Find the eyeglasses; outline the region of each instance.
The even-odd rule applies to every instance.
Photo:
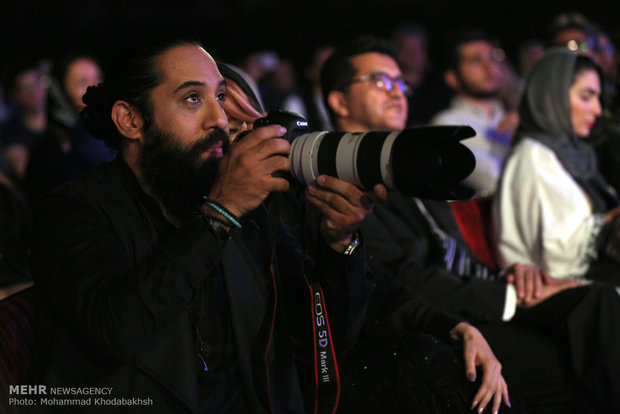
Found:
[[[365,82],[371,80],[377,88],[387,90],[385,91],[391,92],[394,88],[395,84],[403,94],[408,95],[410,94],[411,90],[410,86],[404,81],[402,77],[397,77],[393,78],[386,74],[382,72],[374,72],[369,74],[353,79],[346,84],[346,85],[361,82]]]

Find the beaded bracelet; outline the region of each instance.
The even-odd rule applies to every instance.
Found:
[[[196,218],[203,224],[208,227],[211,231],[216,237],[220,245],[224,247],[226,243],[230,238],[230,233],[226,229],[223,224],[223,220],[209,215],[205,213],[199,209],[196,213]]]
[[[216,211],[223,216],[234,226],[241,229],[242,226],[238,218],[233,214],[225,207],[221,204],[215,201],[210,199],[206,196],[203,196],[203,199],[206,203],[208,205]]]

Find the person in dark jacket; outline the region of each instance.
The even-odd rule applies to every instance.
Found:
[[[316,400],[323,404],[324,389],[332,390],[336,380],[335,355],[350,348],[364,317],[370,287],[363,245],[357,229],[360,220],[372,211],[372,199],[384,197],[385,189],[364,193],[351,184],[326,176],[308,190],[307,209],[317,209],[321,222],[307,228],[298,224],[304,216],[297,205],[282,199],[278,192],[288,189],[288,181],[271,173],[289,168],[289,143],[280,137],[286,132],[279,124],[259,129],[229,146],[228,123],[222,107],[227,87],[210,55],[198,43],[173,42],[136,54],[108,73],[105,83],[88,89],[82,114],[89,131],[119,151],[119,157],[52,191],[36,204],[34,215],[33,273],[40,303],[35,360],[35,382],[50,388],[93,389],[106,392],[100,401],[87,395],[41,396],[37,409],[46,412],[149,412],[176,413],[305,412]],[[301,387],[300,367],[306,363],[321,370],[317,389]],[[314,346],[321,351],[315,362]]]
[[[557,281],[539,268],[517,264],[503,270],[488,268],[474,257],[463,240],[448,203],[442,200],[425,200],[392,191],[386,202],[376,206],[373,212],[362,224],[369,256],[397,274],[406,285],[414,288],[431,303],[468,319],[481,330],[501,362],[508,385],[520,395],[532,412],[614,412],[619,402],[617,398],[619,361],[614,350],[620,341],[618,334],[620,299],[611,285],[578,286],[576,282]],[[358,132],[399,130],[405,127],[407,114],[406,89],[392,46],[379,39],[367,37],[355,39],[335,50],[323,66],[322,82],[324,97],[337,130]]]
[[[442,312],[428,303],[414,291],[403,284],[395,274],[371,262],[372,272],[371,282],[373,286],[364,323],[358,339],[351,350],[340,361],[340,371],[343,385],[339,413],[380,412],[461,413],[470,411],[472,405],[481,409],[494,404],[499,405],[500,394],[496,391],[506,390],[498,362],[486,341],[479,331],[459,317]],[[224,107],[231,129],[251,127],[257,119],[263,116],[260,96],[244,71],[232,65],[219,62],[218,67],[227,84],[227,97]],[[287,195],[295,199],[304,191],[303,186],[293,181]],[[502,405],[501,412],[519,412],[520,404],[512,404],[512,410]],[[511,396],[508,405],[516,400]],[[482,375],[475,374],[478,368]]]

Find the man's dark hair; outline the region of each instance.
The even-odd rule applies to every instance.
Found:
[[[111,119],[111,111],[115,102],[119,100],[126,101],[138,110],[144,121],[143,129],[148,130],[152,121],[153,108],[150,96],[152,90],[163,81],[163,75],[158,69],[156,63],[157,57],[178,46],[191,45],[199,45],[198,42],[186,40],[175,40],[141,46],[141,52],[136,53],[136,49],[132,47],[131,56],[126,59],[115,57],[115,64],[106,69],[104,82],[96,86],[90,86],[82,99],[86,105],[80,114],[85,123],[87,130],[94,136],[102,140],[110,147],[119,150],[124,137],[120,133]]]
[[[335,90],[347,93],[350,86],[350,81],[357,75],[356,70],[352,64],[351,59],[359,55],[374,52],[390,56],[398,63],[398,56],[394,45],[388,40],[371,36],[364,36],[353,40],[336,48],[321,68],[320,79],[324,104],[329,114],[331,122],[335,125],[335,115],[327,102],[327,98],[330,92]]]
[[[457,71],[458,69],[461,57],[459,51],[460,47],[471,42],[483,41],[493,43],[494,39],[485,31],[479,28],[460,28],[446,36],[445,43],[445,70]]]
[[[396,26],[392,32],[390,37],[395,44],[400,38],[407,37],[419,37],[423,39],[426,46],[428,39],[428,35],[425,27],[419,24],[415,23],[409,23]]]

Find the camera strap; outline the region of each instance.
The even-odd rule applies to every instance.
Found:
[[[315,414],[335,413],[337,408],[340,397],[340,378],[337,364],[336,355],[332,340],[322,288],[318,282],[312,283],[308,283],[312,300],[313,331],[314,341],[314,364],[315,386]]]

